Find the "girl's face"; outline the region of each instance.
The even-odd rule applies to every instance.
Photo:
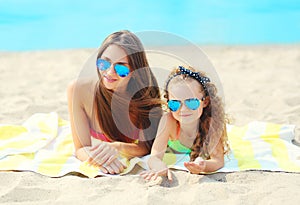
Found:
[[[106,48],[104,52],[102,53],[101,58],[101,59],[105,60],[104,62],[106,66],[107,62],[111,63],[110,64],[110,67],[105,70],[100,70],[100,72],[102,76],[103,83],[106,88],[115,91],[120,84],[122,87],[127,85],[130,74],[129,72],[127,76],[123,76],[117,73],[115,68],[121,68],[121,72],[125,73],[123,72],[125,67],[125,71],[127,66],[128,69],[130,73],[130,68],[129,66],[126,52],[120,47],[116,45],[110,45],[110,46]]]
[[[182,124],[189,124],[198,121],[202,114],[203,110],[203,108],[207,106],[206,101],[202,101],[202,100],[204,96],[203,91],[201,93],[201,86],[197,81],[192,79],[193,80],[183,80],[177,81],[172,83],[172,81],[170,82],[168,90],[169,96],[169,101],[172,100],[177,100],[181,102],[181,105],[177,111],[171,111],[173,117]],[[191,98],[196,98],[200,101],[200,105],[197,109],[193,110],[187,107],[185,103],[186,98],[187,99],[193,99]]]

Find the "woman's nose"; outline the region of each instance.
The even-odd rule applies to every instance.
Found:
[[[107,73],[112,75],[116,73],[115,72],[114,66],[112,63],[111,66],[107,69]]]

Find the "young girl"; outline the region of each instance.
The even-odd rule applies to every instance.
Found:
[[[142,156],[150,152],[157,130],[157,126],[162,114],[160,107],[161,105],[159,89],[156,79],[149,67],[143,47],[139,39],[132,33],[128,31],[119,31],[108,36],[104,41],[99,49],[95,65],[98,74],[98,78],[80,78],[70,84],[68,88],[68,104],[73,140],[77,158],[83,161],[87,161],[92,165],[98,166],[102,172],[113,174],[122,172],[125,167],[118,159],[119,154],[127,157]],[[92,138],[97,139],[98,143],[94,144]]]
[[[166,83],[165,94],[170,112],[165,114],[162,118],[159,125],[156,138],[153,145],[148,163],[150,170],[142,172],[141,176],[148,180],[155,179],[160,175],[167,175],[169,180],[173,180],[166,164],[162,161],[164,154],[167,149],[176,153],[184,153],[190,155],[190,162],[185,162],[184,165],[191,173],[196,174],[204,172],[212,172],[217,170],[224,166],[224,154],[228,151],[229,147],[227,143],[226,124],[224,110],[221,98],[217,96],[217,90],[214,84],[201,72],[193,72],[191,67],[188,69],[180,66],[170,74]]]

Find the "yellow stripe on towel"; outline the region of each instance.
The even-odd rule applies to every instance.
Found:
[[[230,143],[231,149],[233,152],[235,158],[238,162],[238,166],[240,170],[255,169],[260,169],[261,167],[259,161],[255,159],[253,148],[251,142],[243,139],[247,132],[249,127],[247,126],[242,127],[238,127],[234,126],[228,132],[228,136]]]
[[[67,134],[69,135],[61,136],[55,139],[58,141],[54,144],[54,149],[50,151],[46,151],[46,149],[43,153],[41,150],[38,154],[42,158],[39,164],[38,168],[38,172],[43,174],[53,176],[57,176],[62,171],[64,166],[72,155],[73,151],[72,140],[71,134]]]
[[[276,124],[267,123],[265,133],[264,135],[261,135],[261,137],[265,142],[269,143],[272,151],[272,155],[276,160],[278,162],[278,166],[283,170],[288,171],[294,171],[298,172],[300,171],[300,167],[291,161],[288,152],[286,145],[284,140],[281,140],[279,134],[282,127],[282,125]]]
[[[1,139],[2,143],[4,140],[7,140],[15,137],[23,133],[26,133],[27,131],[27,129],[26,128],[22,126],[10,125],[6,125],[4,126],[0,126]]]
[[[81,173],[89,177],[89,178],[93,178],[97,176],[99,172],[99,168],[95,166],[91,166],[87,163],[89,162],[82,162],[79,167],[80,173]]]
[[[3,150],[8,148],[13,149],[20,149],[31,146],[35,144],[41,144],[42,141],[38,141],[43,139],[38,139],[34,138],[30,139],[27,135],[27,138],[24,138],[20,137],[19,139],[17,138],[14,139],[14,141],[6,142],[8,143],[2,143],[4,144],[0,146],[0,150]]]
[[[7,156],[5,159],[0,160],[0,168],[5,167],[5,170],[19,170],[19,167],[23,167],[21,166],[22,164],[24,168],[25,167],[29,167],[29,169],[32,164],[32,160],[34,159],[34,153],[27,153],[25,154],[20,154]],[[1,168],[0,170],[2,170]]]

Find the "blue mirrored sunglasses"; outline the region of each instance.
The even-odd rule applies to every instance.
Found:
[[[130,70],[127,66],[120,64],[116,64],[115,63],[114,68],[116,72],[120,77],[124,77],[128,76],[129,72],[130,74]],[[100,71],[104,71],[111,67],[111,62],[108,61],[100,58],[98,58],[96,63],[97,67]]]
[[[199,108],[200,104],[200,100],[196,98],[189,98],[184,100],[184,105],[185,103],[186,107],[192,110],[195,110]],[[182,105],[182,101],[178,100],[170,100],[168,101],[168,105],[169,109],[173,112],[177,112],[175,111],[179,110]],[[204,99],[203,97],[202,101]]]

